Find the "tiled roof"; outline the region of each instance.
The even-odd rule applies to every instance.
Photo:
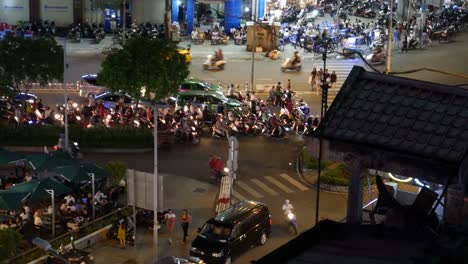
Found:
[[[355,66],[334,101],[321,125],[324,125],[324,138],[349,142],[396,151],[429,159],[435,159],[446,162],[459,164],[467,153],[468,145],[468,90],[463,88],[443,85],[369,72],[360,67]]]

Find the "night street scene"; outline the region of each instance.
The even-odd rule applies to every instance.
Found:
[[[468,263],[468,0],[47,0],[0,0],[0,263],[153,264],[247,264],[318,263],[323,264]]]

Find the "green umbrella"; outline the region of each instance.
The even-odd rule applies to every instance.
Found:
[[[79,161],[76,160],[67,153],[63,152],[55,152],[51,154],[35,154],[27,156],[27,159],[31,165],[34,170],[39,171],[52,171],[56,167],[61,166],[65,166],[79,164]]]
[[[91,179],[90,174],[93,173],[96,180],[101,180],[106,178],[110,175],[102,168],[92,163],[82,163],[84,164],[66,166],[58,167],[54,170],[57,174],[63,177],[70,182],[74,183],[78,183],[92,180]]]
[[[13,192],[30,193],[29,200],[35,202],[45,200],[50,198],[50,194],[45,190],[54,190],[54,196],[60,196],[72,192],[72,190],[68,187],[51,178],[45,178],[40,180],[33,180],[19,184],[14,185],[10,187],[10,191]]]
[[[18,192],[4,191],[0,191],[0,210],[8,210],[10,211],[18,209],[21,207],[23,201],[27,198],[28,194],[27,192]]]
[[[0,214],[0,222],[5,222],[11,220],[13,217],[10,216],[5,214]]]
[[[7,150],[6,149],[0,148],[0,164],[14,163],[18,161],[25,160],[26,158],[26,156],[18,153]]]

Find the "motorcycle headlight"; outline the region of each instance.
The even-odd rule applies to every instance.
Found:
[[[76,119],[79,121],[81,121],[81,117],[80,116],[76,116]]]
[[[73,108],[77,108],[78,106],[78,104],[77,103],[73,103],[72,106]]]
[[[191,250],[191,252],[195,252],[194,253],[198,252],[197,248],[196,247],[192,247]]]
[[[223,256],[223,252],[218,252],[220,253],[212,253],[212,257],[219,258]]]
[[[294,218],[294,214],[293,213],[289,213],[287,216],[289,220],[295,219]]]
[[[89,258],[90,261],[94,261],[94,256],[90,255]]]
[[[56,114],[54,115],[55,119],[59,120],[61,117],[61,115],[60,114]]]

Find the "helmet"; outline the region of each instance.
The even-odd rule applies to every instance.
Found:
[[[287,198],[285,201],[286,204],[289,204],[290,202]]]

